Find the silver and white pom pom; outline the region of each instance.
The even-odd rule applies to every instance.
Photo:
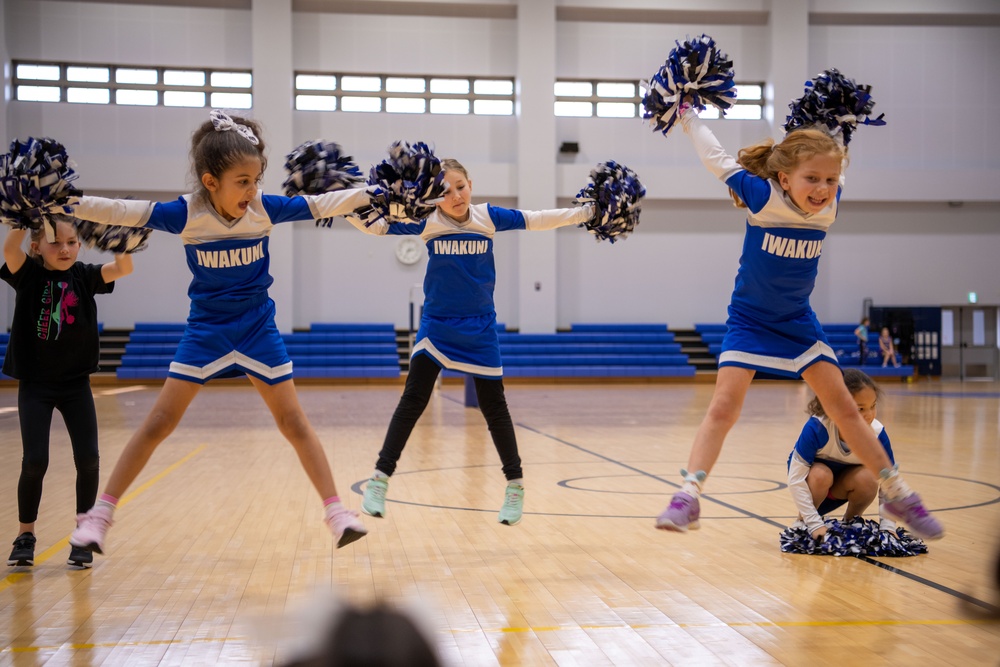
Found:
[[[676,47],[670,51],[665,62],[649,81],[642,103],[644,109],[643,118],[651,122],[655,130],[666,135],[676,123],[680,106],[685,102],[699,110],[704,110],[709,105],[716,106],[723,115],[733,104],[736,98],[733,64],[728,55],[720,51],[714,40],[705,34],[697,38],[675,43]]]
[[[631,234],[639,222],[642,200],[647,192],[637,176],[631,169],[612,161],[608,161],[598,165],[591,171],[589,183],[577,194],[574,202],[581,205],[592,203],[595,207],[595,215],[589,220],[581,225],[594,235],[598,241],[607,240],[612,243]]]
[[[76,227],[78,236],[82,244],[87,247],[117,254],[132,254],[146,249],[149,237],[153,230],[147,228],[101,224],[69,217],[63,216],[63,221],[71,222]]]
[[[51,138],[30,138],[25,142],[15,140],[11,142],[9,152],[0,156],[0,218],[6,223],[18,228],[40,229],[54,215],[70,213],[73,198],[81,196],[82,192],[70,184],[78,177],[63,145]],[[51,223],[46,225],[47,233],[51,228]]]
[[[439,159],[428,145],[422,142],[411,144],[397,140],[388,148],[389,158],[371,168],[367,182],[371,186],[375,186],[371,192],[371,206],[356,211],[355,215],[368,226],[381,218],[389,222],[418,222],[428,217],[434,210],[437,203],[441,201],[447,188]]]
[[[835,519],[826,519],[827,534],[820,540],[813,540],[808,531],[801,527],[786,528],[779,536],[780,550],[786,553],[839,556],[907,557],[927,553],[926,544],[921,540],[912,536],[900,527],[893,531],[882,531],[878,522],[855,516],[851,521],[841,522]]]
[[[354,187],[363,182],[363,175],[351,156],[346,154],[338,143],[319,140],[305,142],[294,149],[286,157],[285,167],[288,175],[283,184],[285,196],[308,195],[315,195]],[[316,221],[317,226],[331,227],[333,218],[324,218]]]
[[[859,85],[852,79],[845,77],[836,69],[830,69],[821,73],[805,84],[805,95],[789,103],[790,113],[786,118],[785,130],[789,132],[804,128],[820,128],[835,137],[841,137],[845,146],[849,143],[859,124],[878,126],[885,125],[884,114],[872,117],[874,102],[870,94],[871,86]]]

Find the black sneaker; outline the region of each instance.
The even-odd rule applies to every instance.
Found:
[[[35,536],[29,532],[25,532],[18,536],[13,543],[13,549],[7,562],[8,566],[34,566],[34,549],[36,542]]]
[[[71,551],[67,563],[69,565],[84,568],[88,568],[92,566],[93,558],[93,554],[91,551],[71,545]]]

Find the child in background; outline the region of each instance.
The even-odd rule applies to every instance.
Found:
[[[841,438],[839,430],[827,415],[819,398],[815,396],[806,408],[811,417],[804,426],[788,461],[788,486],[799,513],[799,519],[815,541],[827,533],[823,518],[828,513],[846,504],[844,522],[862,515],[877,495],[884,504],[885,495],[878,478],[867,469]],[[878,403],[882,396],[881,390],[869,376],[857,369],[846,369],[844,373],[844,380],[861,416],[876,436],[890,462],[895,465],[889,437],[881,423],[876,419]],[[895,530],[895,521],[883,515],[879,528],[889,531]]]
[[[899,363],[896,357],[896,353],[893,339],[888,328],[884,326],[881,330],[878,342],[883,359],[881,367],[885,368],[890,360],[895,368],[899,368]]]
[[[387,486],[414,426],[427,406],[441,368],[472,374],[479,403],[502,463],[507,484],[498,522],[508,525],[517,524],[522,518],[524,491],[523,474],[514,430],[505,397],[493,294],[496,277],[493,256],[493,236],[498,232],[514,230],[540,231],[584,223],[594,217],[594,205],[541,211],[523,211],[500,208],[486,203],[471,205],[472,182],[465,168],[457,160],[445,159],[440,163],[448,189],[433,213],[421,223],[388,223],[385,219],[368,226],[353,218],[348,218],[356,227],[369,234],[419,235],[427,245],[429,256],[424,283],[425,302],[404,391],[392,417],[374,471],[365,488],[362,510],[371,516],[384,517]]]
[[[116,280],[133,272],[133,260],[130,254],[116,254],[113,261],[99,266],[77,261],[81,243],[71,218],[56,217],[52,240],[48,240],[43,227],[30,231],[30,256],[22,248],[28,229],[14,227],[8,231],[3,248],[5,264],[0,269],[0,277],[14,288],[16,296],[10,339],[3,365],[3,373],[18,380],[18,409],[23,455],[18,486],[19,533],[7,563],[10,567],[34,565],[35,528],[49,456],[50,432],[53,410],[61,412],[70,438],[76,470],[76,511],[80,516],[95,503],[99,482],[98,423],[89,376],[98,370],[99,358],[98,316],[95,295],[112,293]],[[88,568],[93,560],[90,552],[73,545],[67,564]]]
[[[836,358],[808,301],[814,287],[823,241],[837,214],[842,187],[845,149],[824,130],[800,129],[788,132],[779,144],[769,140],[741,149],[738,160],[728,155],[694,108],[682,103],[679,119],[705,167],[728,186],[737,206],[748,209],[745,240],[728,317],[715,391],[706,415],[697,432],[686,469],[682,470],[682,486],[656,521],[657,528],[681,532],[700,527],[699,497],[706,479],[719,456],[726,436],[737,420],[752,379],[758,370],[804,380],[813,390],[852,451],[873,476],[880,480],[887,496],[884,508],[888,514],[905,522],[917,536],[930,539],[943,537],[943,528],[904,481],[862,415],[846,386]]]
[[[292,378],[292,365],[275,322],[275,306],[267,291],[273,280],[269,273],[268,239],[275,224],[343,215],[369,202],[368,190],[361,188],[290,198],[262,194],[257,188],[266,164],[261,129],[256,122],[214,110],[192,137],[191,158],[198,191],[168,203],[82,197],[74,215],[97,223],[150,228],[181,235],[192,279],[188,292],[191,302],[189,319],[162,390],[150,414],[128,442],[97,504],[84,515],[69,541],[76,546],[103,554],[105,536],[119,499],[141,471],[158,445],[171,433],[205,382],[212,378],[247,375],[264,400],[282,434],[291,443],[307,475],[323,501],[325,520],[339,548],[364,536],[367,532],[355,513],[342,506],[323,447],[299,403]]]
[[[869,326],[870,320],[866,316],[861,321],[858,327],[855,328],[854,333],[857,339],[859,354],[859,365],[864,366],[866,362],[868,349]]]

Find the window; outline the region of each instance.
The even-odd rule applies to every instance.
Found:
[[[414,114],[476,115],[511,116],[514,112],[514,78],[485,78],[444,76],[392,75],[298,72],[295,76],[295,109],[306,111],[329,111]]]
[[[554,111],[556,116],[571,117],[641,118],[643,114],[642,99],[646,92],[645,82],[637,81],[565,80],[557,80],[554,87],[555,98]],[[725,120],[760,120],[763,116],[763,83],[736,83],[737,97],[734,105],[726,112]],[[698,115],[705,119],[719,119],[720,115],[717,108],[710,107]]]
[[[142,67],[86,64],[22,62],[14,61],[14,87],[16,100],[31,101],[152,106],[213,107],[217,108],[248,109],[252,107],[252,73],[248,71],[216,70],[197,68]]]

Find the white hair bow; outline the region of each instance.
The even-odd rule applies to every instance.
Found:
[[[255,146],[259,144],[259,140],[248,126],[237,123],[228,115],[224,112],[214,108],[210,113],[210,118],[213,124],[215,131],[226,131],[233,130],[245,138]]]

